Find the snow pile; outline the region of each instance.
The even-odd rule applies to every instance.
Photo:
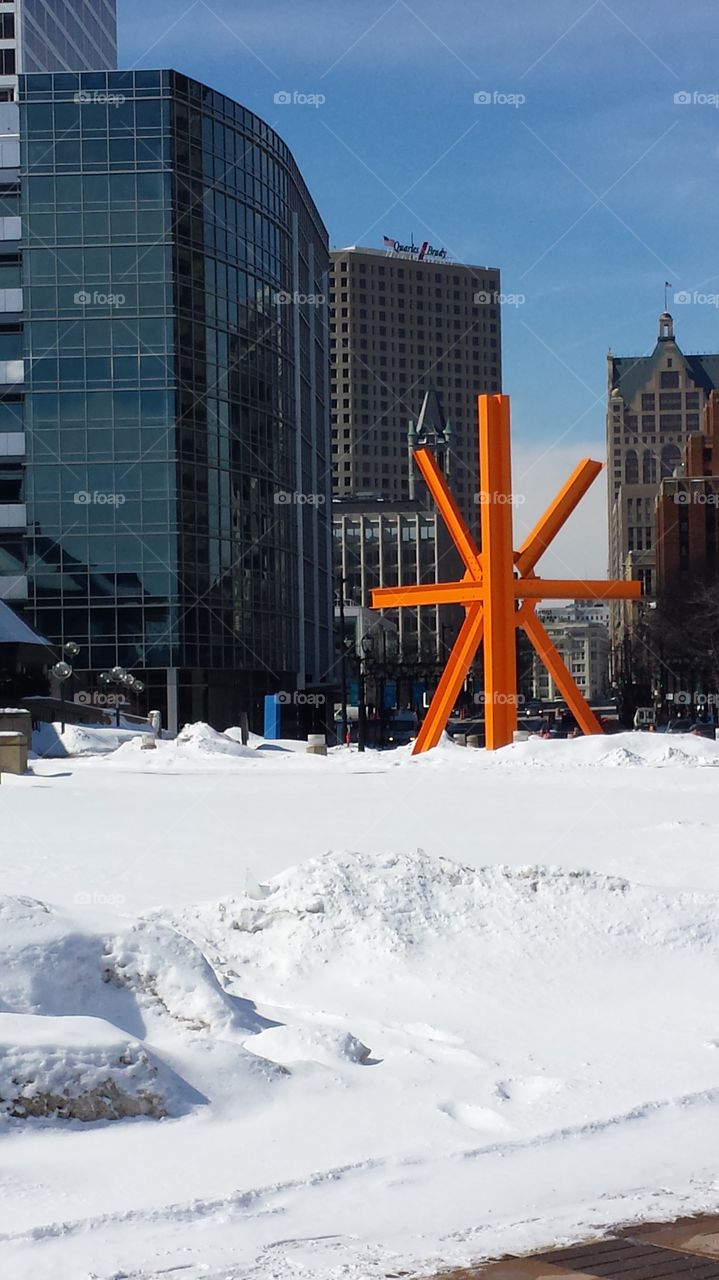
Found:
[[[223,769],[234,766],[235,762],[255,762],[262,758],[252,746],[246,747],[237,739],[215,730],[205,723],[186,724],[175,739],[157,739],[155,750],[144,751],[142,737],[137,735],[126,741],[104,759],[104,764],[134,771],[155,773],[160,772],[196,773],[198,769]]]
[[[36,899],[0,897],[0,1098],[13,1115],[54,1115],[59,1118],[113,1119],[135,1115],[178,1115],[205,1098],[163,1062],[168,1047],[173,1056],[198,1037],[227,1044],[235,1085],[255,1090],[278,1075],[275,1067],[241,1048],[245,1039],[269,1025],[247,1003],[224,992],[209,964],[190,940],[158,922],[134,922],[122,930],[90,931]]]
[[[252,759],[256,758],[255,751],[250,747],[245,747],[230,737],[213,729],[206,723],[199,722],[185,725],[176,739],[176,744],[187,755],[207,756],[222,755]]]
[[[287,990],[300,991],[303,982],[329,975],[357,983],[386,985],[388,973],[434,974],[437,989],[452,983],[458,973],[482,982],[510,957],[514,973],[524,963],[530,968],[543,956],[555,966],[562,954],[576,960],[579,955],[669,947],[707,948],[719,954],[719,922],[714,895],[660,892],[599,874],[534,866],[472,868],[418,851],[414,854],[375,855],[332,852],[277,875],[262,891],[183,910],[172,917],[175,925],[193,937],[219,967],[231,965],[231,975],[265,999],[281,999]]]
[[[245,1037],[257,1029],[257,1021],[248,1017],[242,1003],[223,991],[214,972],[199,949],[180,933],[156,921],[140,921],[103,944],[102,981],[130,993],[145,1016],[151,1012],[160,1018],[167,1017],[192,1031],[210,1032],[219,1038]]]
[[[138,735],[151,732],[149,725],[122,726],[106,725],[66,724],[64,734],[59,724],[41,724],[33,730],[32,741],[33,754],[48,760],[62,759],[68,756],[103,756],[135,741],[141,741]]]
[[[459,747],[445,735],[436,749],[421,756],[410,757],[413,767],[455,769],[459,766],[475,769],[503,769],[527,766],[542,767],[553,771],[579,767],[620,768],[689,766],[694,767],[719,767],[719,742],[691,734],[668,734],[633,731],[614,734],[594,735],[563,739],[544,739],[532,734],[527,740],[513,743],[494,752]],[[399,756],[401,752],[393,752],[392,757]]]
[[[138,1116],[161,1118],[167,1115],[172,1091],[162,1079],[158,1067],[138,1042],[129,1040],[103,1019],[79,1017],[42,1017],[0,1012],[0,1114],[16,1118],[42,1117],[85,1121],[115,1120]]]
[[[501,765],[531,764],[554,768],[558,766],[638,767],[719,766],[719,742],[691,734],[671,735],[643,732],[627,732],[614,735],[599,735],[555,740],[533,737],[524,742],[515,743],[495,753],[481,753]]]
[[[324,1025],[296,1026],[279,1025],[260,1032],[249,1044],[252,1051],[278,1064],[294,1065],[303,1062],[311,1062],[333,1067],[339,1062],[354,1064],[365,1064],[370,1056],[370,1049],[350,1033]]]

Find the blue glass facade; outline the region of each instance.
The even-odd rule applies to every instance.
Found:
[[[24,321],[28,619],[55,643],[76,640],[90,686],[100,671],[119,663],[150,684],[153,705],[161,705],[168,670],[178,672],[181,717],[228,721],[269,691],[323,682],[331,660],[330,492],[326,233],[288,150],[267,125],[232,101],[172,71],[30,75],[20,79]]]

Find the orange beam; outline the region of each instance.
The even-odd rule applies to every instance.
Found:
[[[470,576],[475,580],[481,579],[482,571],[480,554],[457,504],[433,455],[426,448],[414,451],[414,458],[433,497]]]
[[[413,748],[413,754],[419,754],[438,745],[450,715],[483,636],[483,611],[481,605],[472,605],[467,613],[429,707]]]
[[[545,629],[531,607],[523,606],[521,623],[541,660],[554,680],[579,726],[585,734],[601,734],[603,730],[597,718],[584,698]],[[524,608],[528,609],[524,615]]]
[[[491,750],[511,743],[516,722],[517,688],[516,684],[515,605],[513,559],[509,398],[502,395],[483,395],[478,398],[479,424],[480,483],[484,499],[481,506],[484,612],[484,666],[486,747]]]
[[[392,608],[404,605],[415,607],[419,605],[438,605],[460,603],[468,605],[482,602],[484,597],[484,588],[482,583],[467,580],[451,583],[430,583],[411,586],[377,588],[372,590],[372,608]]]
[[[600,580],[584,582],[534,578],[515,579],[510,575],[508,579],[509,594],[518,599],[588,599],[605,600],[641,598],[641,583],[633,580]],[[372,603],[375,608],[427,605],[460,604],[467,605],[483,602],[489,589],[486,582],[463,580],[452,583],[430,583],[413,586],[378,588],[372,591]]]
[[[598,600],[635,599],[641,598],[641,583],[633,580],[601,580],[579,581],[527,578],[515,582],[515,593],[518,599],[594,599]]]
[[[527,537],[520,547],[515,566],[521,575],[532,570],[601,471],[603,464],[585,458],[579,463],[566,483],[555,497],[552,503]]]

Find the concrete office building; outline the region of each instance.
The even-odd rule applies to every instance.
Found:
[[[395,500],[377,495],[354,498],[334,498],[333,523],[336,597],[342,589],[346,608],[370,609],[373,588],[452,580],[462,573],[456,549],[415,467],[409,471],[409,497]],[[436,663],[444,660],[456,634],[460,613],[456,607],[424,606],[383,611],[383,616],[395,627],[398,638],[398,660],[405,663]],[[452,430],[445,418],[437,391],[426,391],[417,421],[410,424],[406,447],[409,455],[414,448],[430,448],[450,486],[454,483],[455,467]]]
[[[464,515],[474,529],[478,528],[477,483],[477,394],[501,391],[501,331],[498,269],[449,262],[428,246],[398,246],[392,241],[385,250],[354,246],[332,251],[332,445],[334,492],[339,499],[355,501],[370,494],[397,503],[411,498],[411,464],[408,449],[408,429],[417,422],[425,392],[436,388],[452,430],[453,467],[452,486]]]
[[[601,602],[585,602],[577,601],[565,606],[538,608],[537,612],[551,639],[584,697],[589,699],[604,698],[609,691],[609,608]],[[533,653],[532,689],[533,697],[551,701],[562,698],[562,694],[537,655]]]
[[[74,664],[80,688],[92,692],[101,673],[116,664],[129,669],[147,684],[149,704],[175,719],[233,723],[242,709],[257,715],[264,693],[321,685],[332,665],[329,385],[329,333],[325,303],[329,248],[325,229],[286,144],[261,119],[228,98],[172,70],[20,76],[24,332],[18,350],[25,394],[23,430],[28,455],[23,500],[16,508],[18,555],[26,554],[26,619],[56,645],[73,639],[82,650]]]

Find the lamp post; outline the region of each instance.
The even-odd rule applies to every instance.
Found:
[[[65,692],[67,683],[73,675],[73,668],[71,663],[80,653],[80,647],[75,641],[69,641],[63,645],[62,649],[64,656],[72,661],[68,662],[62,659],[53,666],[52,673],[58,681],[60,685],[61,717],[61,731],[64,735],[66,726],[65,711]]]
[[[365,667],[366,661],[371,655],[374,649],[374,642],[371,635],[367,634],[361,637],[358,657],[358,673],[359,677],[358,686],[358,748],[359,752],[364,752],[366,747],[367,726],[366,707],[366,688]]]
[[[65,693],[66,683],[71,677],[73,673],[72,667],[66,661],[62,660],[53,665],[52,672],[60,685],[61,717],[61,731],[64,735],[66,725],[65,722]]]
[[[117,666],[108,671],[100,674],[99,681],[103,687],[108,688],[112,685],[117,685],[137,694],[143,692],[145,687],[144,683],[133,676],[121,666]],[[118,700],[116,707],[116,727],[120,728],[120,705]]]
[[[346,666],[347,638],[345,634],[345,578],[340,579],[338,603],[339,607],[340,643],[341,706],[342,744],[343,746],[347,743],[348,723],[348,707]]]
[[[397,625],[384,617],[380,617],[370,627],[363,638],[369,644],[365,646],[365,652],[368,657],[373,656],[372,673],[375,678],[378,721],[378,744],[380,749],[384,747],[387,709],[385,705],[387,681],[396,671],[399,654],[399,637]]]

